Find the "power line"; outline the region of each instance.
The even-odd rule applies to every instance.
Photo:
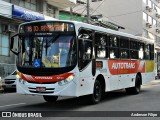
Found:
[[[72,12],[75,12],[83,9],[87,7],[86,6],[82,6],[84,7],[78,9]]]
[[[110,17],[116,17],[126,15],[132,14],[140,12],[142,12],[142,10],[138,10],[140,11],[136,11],[127,13],[117,15],[111,16],[107,16]]]
[[[92,13],[91,15],[93,15],[96,10],[103,4],[105,0],[103,0],[96,8]]]
[[[123,25],[120,23],[104,15],[103,14],[104,17],[114,22],[115,23],[121,25],[119,26],[124,26],[124,27],[129,29],[135,32],[139,32],[138,31],[125,25]],[[97,11],[100,15],[101,13],[100,12],[96,10],[96,13]]]

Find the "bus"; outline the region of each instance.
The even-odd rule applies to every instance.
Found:
[[[18,34],[11,37],[10,49],[17,57],[16,64],[18,72],[17,73],[17,82],[16,86],[18,94],[33,95],[38,95],[42,96],[46,102],[55,102],[59,96],[74,96],[72,97],[88,96],[91,103],[95,104],[101,101],[103,93],[116,90],[125,89],[128,94],[138,94],[141,89],[141,85],[155,79],[154,65],[154,41],[149,39],[124,33],[85,23],[73,21],[65,21],[55,20],[53,21],[39,21],[24,23],[19,26]]]

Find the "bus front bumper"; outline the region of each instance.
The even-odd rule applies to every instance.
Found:
[[[22,81],[24,80],[20,81],[19,78],[16,83],[16,85],[17,93],[29,95],[41,95],[56,96],[72,96],[76,97],[77,96],[76,93],[76,83],[73,81],[70,82],[64,85],[59,85],[58,82],[51,84],[42,84],[30,83],[26,81]]]

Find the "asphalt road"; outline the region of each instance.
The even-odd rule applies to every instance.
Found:
[[[41,119],[45,119],[48,120],[53,118],[49,117],[50,116],[55,116],[54,118],[62,120],[67,119],[72,120],[76,119],[72,116],[78,117],[78,119],[84,119],[81,117],[90,117],[90,119],[95,120],[103,119],[106,120],[106,117],[115,120],[115,119],[120,120],[131,120],[131,119],[135,120],[140,119],[140,120],[149,119],[147,120],[154,119],[158,119],[160,118],[155,115],[160,116],[160,80],[156,80],[146,85],[143,85],[142,88],[141,93],[137,95],[127,95],[124,90],[111,92],[105,94],[105,96],[99,104],[94,105],[90,105],[85,97],[76,98],[60,97],[56,103],[46,103],[43,99],[43,97],[39,96],[20,95],[15,93],[10,93],[0,94],[0,111],[1,113],[7,111],[22,113],[23,112],[32,112],[43,113]],[[146,115],[147,113],[147,117],[141,117],[135,118],[133,115],[131,118],[125,117],[125,114],[128,115],[133,113],[134,115],[137,113],[142,115]],[[157,118],[154,118],[148,117],[148,113],[154,113],[150,116],[154,116]],[[48,118],[43,116],[43,114],[47,116],[48,114]],[[115,118],[111,117],[110,116],[116,116]],[[22,119],[20,118],[15,118],[18,119]],[[108,117],[107,114],[109,115]]]

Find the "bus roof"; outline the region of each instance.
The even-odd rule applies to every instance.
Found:
[[[24,25],[30,23],[45,22],[66,22],[76,24],[74,25],[79,26],[79,28],[81,27],[91,29],[97,31],[104,32],[102,33],[107,33],[120,36],[126,37],[138,40],[145,42],[154,43],[155,41],[144,37],[138,36],[137,36],[130,34],[118,31],[113,30],[111,29],[105,28],[98,26],[92,25],[90,24],[77,21],[62,20],[37,20],[39,21],[35,21],[23,23],[20,25]]]

